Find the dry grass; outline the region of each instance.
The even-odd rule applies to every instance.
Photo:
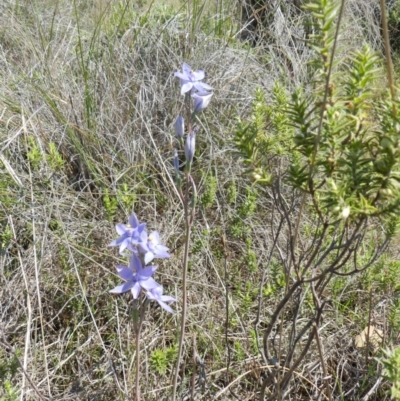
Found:
[[[217,196],[211,208],[199,208],[194,228],[189,281],[189,312],[181,393],[187,393],[191,386],[194,352],[198,352],[204,360],[207,376],[204,394],[196,388],[196,399],[255,400],[265,368],[255,344],[253,325],[256,317],[258,289],[263,269],[273,238],[267,228],[271,222],[270,203],[261,197],[256,200],[256,213],[238,217],[238,208],[244,203],[248,186],[229,140],[235,125],[235,116],[246,116],[257,84],[268,92],[277,78],[285,81],[290,89],[306,80],[305,64],[310,54],[301,41],[300,13],[287,20],[279,8],[273,16],[272,39],[253,48],[239,41],[240,22],[235,22],[219,36],[205,26],[194,33],[188,28],[186,13],[168,10],[137,14],[128,6],[124,13],[118,2],[76,1],[7,1],[0,4],[0,216],[2,248],[0,258],[0,366],[9,371],[4,376],[15,392],[15,398],[0,385],[0,395],[6,400],[112,400],[132,399],[134,375],[134,342],[129,297],[113,297],[107,292],[117,281],[114,267],[120,258],[107,245],[115,236],[114,223],[124,221],[133,209],[151,229],[160,230],[164,241],[172,250],[172,259],[161,262],[156,278],[179,300],[183,247],[183,213],[173,182],[171,157],[174,140],[172,124],[181,106],[178,84],[172,75],[184,61],[207,71],[207,82],[216,88],[212,106],[205,113],[194,175],[201,196],[207,186],[207,174],[216,176]],[[373,386],[373,376],[367,376],[363,353],[352,347],[352,337],[360,328],[363,311],[356,311],[352,321],[333,304],[322,330],[327,360],[335,377],[336,394],[343,393],[345,399],[355,399]],[[169,316],[153,305],[143,328],[142,387],[144,400],[169,400],[171,363],[162,374],[152,363],[154,350],[163,350],[176,343],[178,316]],[[365,39],[379,48],[374,2],[349,2],[348,33],[342,45],[355,46]],[[321,386],[321,370],[315,348],[298,372],[289,400],[318,399]],[[249,231],[257,266],[255,270],[247,268],[245,239],[232,235],[232,223],[240,218]],[[266,301],[259,317],[262,328],[283,290],[278,288]],[[229,326],[230,372],[226,373],[228,353],[225,329],[225,287],[229,289]],[[108,193],[115,202],[115,210],[105,207],[104,196]],[[13,376],[9,367],[16,354],[20,363]],[[227,17],[236,18],[236,5],[226,9]],[[228,238],[225,258],[221,243],[222,234]],[[230,203],[227,198],[234,185],[237,195]],[[225,262],[230,275],[227,282],[224,275]],[[365,385],[365,391],[352,386]],[[212,16],[205,21],[220,21]]]

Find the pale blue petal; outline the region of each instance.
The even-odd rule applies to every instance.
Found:
[[[116,225],[116,230],[119,236],[120,234],[120,236],[126,233],[126,225],[121,223],[120,223]]]
[[[170,258],[171,255],[167,252],[163,250],[158,250],[158,248],[155,254],[155,257],[158,258]]]
[[[131,270],[138,272],[138,273],[142,271],[142,263],[139,258],[139,257],[134,254],[131,255],[129,266]]]
[[[158,231],[152,231],[154,232],[150,233],[149,238],[152,242],[152,243],[156,245],[160,243],[160,237]]]
[[[158,287],[160,285],[151,277],[146,280],[144,280],[140,281],[140,286],[146,290],[151,290]]]
[[[112,293],[116,293],[118,294],[126,292],[131,289],[133,285],[136,285],[132,282],[126,282],[128,283],[124,283],[120,285],[119,285],[113,289],[108,292]]]
[[[147,266],[147,267],[140,270],[139,275],[140,279],[142,280],[146,280],[153,275],[156,270],[158,266],[154,265],[150,266]]]
[[[155,256],[153,252],[150,251],[145,253],[144,260],[145,264],[149,263],[153,260]]]
[[[117,266],[118,273],[121,278],[127,281],[133,279],[134,275],[133,271],[129,268],[124,266]]]
[[[186,82],[186,83],[182,85],[181,90],[181,95],[183,95],[188,92],[193,88],[193,83],[191,82]]]
[[[134,299],[137,299],[140,293],[141,289],[141,287],[139,283],[137,283],[139,282],[135,283],[131,289],[131,292]]]
[[[173,314],[174,313],[176,312],[168,305],[164,302],[160,300],[157,300],[157,301],[162,308],[168,312]]]
[[[177,77],[181,79],[181,80],[188,81],[189,79],[188,75],[186,73],[176,72],[174,73],[175,77]]]
[[[136,228],[139,224],[139,222],[136,215],[133,213],[129,218],[129,223],[131,227]]]
[[[176,299],[170,296],[164,295],[162,295],[160,299],[164,302],[176,302]]]
[[[126,239],[123,239],[120,245],[119,253],[122,254],[123,254],[123,252],[127,247],[129,243],[129,240],[125,238]]]

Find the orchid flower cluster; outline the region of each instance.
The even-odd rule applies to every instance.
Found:
[[[155,281],[152,277],[158,267],[154,265],[145,266],[156,258],[169,258],[168,248],[161,243],[159,234],[156,230],[148,234],[146,228],[146,223],[140,223],[136,215],[132,214],[129,218],[128,224],[117,224],[115,228],[120,237],[111,242],[108,246],[119,246],[119,251],[121,255],[130,257],[129,266],[118,265],[116,268],[119,275],[125,282],[119,285],[109,292],[118,294],[124,293],[130,290],[135,300],[139,298],[142,289],[146,291],[146,296],[148,300],[156,300],[162,308],[171,313],[175,312],[167,303],[176,301],[172,296],[163,295],[163,287]]]
[[[212,88],[213,87],[201,81],[205,78],[205,72],[202,70],[193,71],[189,64],[183,63],[182,72],[175,72],[175,76],[180,79],[181,91],[181,95],[185,95],[186,114],[189,120],[193,120],[196,114],[206,108],[210,102],[213,95]],[[190,171],[191,164],[195,153],[195,137],[199,127],[192,125],[192,121],[188,121],[188,134],[185,143],[185,156],[187,163],[187,171]],[[181,143],[183,141],[185,129],[185,121],[183,116],[179,115],[176,120],[174,126],[176,135]],[[179,161],[177,152],[175,149],[174,156],[174,166],[177,176],[180,177],[179,166]],[[190,104],[190,98],[193,98],[193,110]]]

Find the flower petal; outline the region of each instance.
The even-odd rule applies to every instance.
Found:
[[[186,73],[176,72],[175,71],[174,76],[179,78],[184,81],[188,81],[189,79],[188,75]]]
[[[159,244],[160,242],[160,236],[158,232],[159,231],[155,231],[151,232],[149,236],[148,235],[149,241],[150,241],[154,244]]]
[[[121,223],[120,223],[116,225],[116,230],[118,234],[119,235],[121,236],[126,233],[126,225]]]
[[[134,254],[132,254],[130,259],[129,266],[131,270],[136,272],[139,274],[142,270],[142,263],[138,256],[137,256]]]
[[[122,254],[123,254],[124,250],[128,247],[129,241],[129,239],[127,238],[125,238],[121,241],[120,246],[119,253]]]
[[[149,251],[145,253],[144,260],[145,264],[150,263],[155,257],[154,253],[150,251]]]
[[[141,269],[138,273],[140,280],[146,280],[152,276],[158,267],[159,266],[153,265],[152,266],[148,266],[145,268]]]
[[[134,299],[137,299],[140,293],[141,289],[140,283],[136,282],[131,289],[131,292]]]
[[[120,244],[120,243],[119,239],[115,239],[117,240],[112,240],[114,241],[110,242],[108,246],[119,246]]]
[[[197,112],[201,111],[205,108],[207,107],[211,100],[213,93],[207,92],[197,92],[199,93],[195,93],[191,96],[194,100],[194,111]]]
[[[159,245],[155,250],[154,258],[169,258],[171,255],[167,252],[168,248],[164,247]],[[164,249],[161,248],[166,248],[166,250]]]
[[[181,88],[181,95],[183,95],[188,92],[193,88],[193,83],[191,82],[187,82],[183,84]]]
[[[135,285],[134,283],[130,281],[119,285],[113,289],[108,292],[112,293],[116,293],[118,294],[126,292],[131,289],[133,285]]]
[[[168,305],[164,302],[160,300],[158,300],[158,304],[165,310],[170,313],[175,313],[175,311]]]
[[[139,224],[139,220],[138,220],[136,215],[134,212],[129,218],[129,223],[131,227],[136,228]]]
[[[118,275],[124,280],[128,281],[133,279],[134,275],[134,272],[129,268],[125,266],[117,266]]]
[[[170,296],[164,295],[162,295],[161,298],[162,301],[165,302],[176,302],[176,299]]]
[[[151,290],[161,285],[152,278],[151,277],[145,280],[140,281],[140,286],[146,290]]]

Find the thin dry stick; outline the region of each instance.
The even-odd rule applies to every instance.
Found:
[[[193,372],[192,376],[191,393],[191,401],[194,401],[195,393],[195,384],[197,372],[197,352],[196,337],[196,333],[195,331],[193,338]]]
[[[140,336],[143,323],[146,311],[149,302],[146,298],[146,301],[140,306],[139,301],[135,301],[136,312],[140,311],[140,315],[139,322],[135,321],[134,326],[136,338],[136,365],[135,388],[135,401],[141,401],[140,388],[140,342],[141,336]]]
[[[18,249],[18,257],[20,264],[24,282],[26,290],[26,298],[28,315],[27,318],[27,324],[25,340],[25,345],[23,367],[23,369],[26,373],[28,365],[28,355],[30,344],[31,333],[32,311],[30,296],[29,291],[28,281],[21,255],[19,248]],[[11,229],[13,234],[14,240],[17,241],[16,231],[14,226],[12,216],[9,216],[9,220]],[[23,401],[24,396],[25,382],[25,373],[22,378],[22,382],[20,400]]]
[[[34,199],[32,171],[28,162],[31,203],[32,224],[33,250],[35,273],[35,280],[39,314],[41,329],[41,334],[43,339],[45,339],[44,327],[45,327],[43,316],[43,311],[41,299],[42,299],[40,288],[40,280],[39,265],[36,246],[37,242],[36,231],[36,221],[34,205]],[[52,398],[51,391],[50,378],[48,366],[46,347],[45,341],[43,341],[43,350],[44,362],[46,373],[47,384],[49,397]],[[28,136],[26,124],[24,116],[22,114],[22,121],[23,123],[25,140],[28,141]]]
[[[395,100],[394,80],[393,79],[392,64],[390,47],[387,21],[385,1],[384,0],[380,0],[380,4],[382,21],[382,27],[384,39],[385,48],[386,62],[387,72],[389,84],[390,93],[391,93],[392,100]],[[393,105],[394,114],[397,114],[397,111]]]
[[[117,323],[117,332],[118,336],[119,344],[121,355],[123,354],[122,338],[121,333],[121,329],[119,315],[119,310],[118,305],[116,300],[114,300],[115,307],[115,311]],[[125,394],[128,394],[128,388],[126,376],[125,366],[126,365],[122,364],[122,372],[124,383],[125,390]]]
[[[228,268],[228,264],[227,260],[228,256],[226,244],[226,238],[224,232],[221,237],[221,240],[224,251],[224,261],[225,295],[225,341],[227,349],[226,375],[226,382],[230,381],[229,380],[229,372],[231,360],[231,349],[229,341],[229,296],[228,281],[229,277]]]
[[[330,388],[329,383],[328,381],[329,377],[324,358],[321,341],[320,340],[318,329],[316,323],[314,323],[313,326],[314,331],[318,350],[324,376],[323,379],[324,384],[329,401],[332,401],[331,389]]]
[[[140,373],[139,375],[140,369],[140,330],[136,330],[136,366],[135,387],[135,397],[136,401],[140,401],[140,383],[139,378],[140,380]]]
[[[368,323],[366,337],[365,357],[365,362],[366,368],[368,367],[369,353],[370,340],[371,328],[371,323],[372,303],[372,288],[370,288],[369,295],[369,304]]]

